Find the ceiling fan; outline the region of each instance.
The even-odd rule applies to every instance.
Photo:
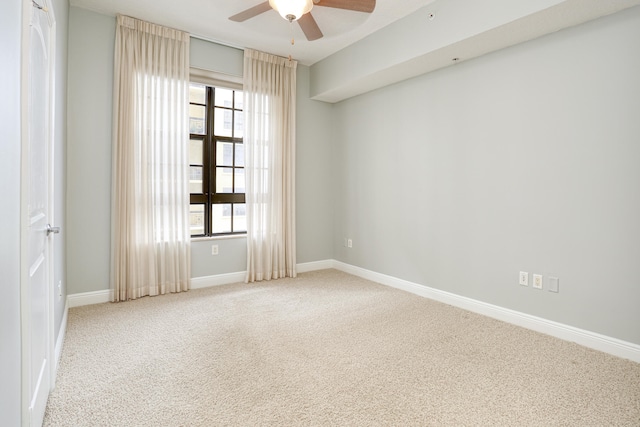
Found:
[[[375,9],[376,0],[268,0],[230,17],[230,21],[241,22],[254,17],[271,9],[278,11],[282,17],[290,22],[297,20],[308,41],[312,41],[324,37],[317,23],[310,12],[313,6],[320,6],[361,12],[370,13]]]

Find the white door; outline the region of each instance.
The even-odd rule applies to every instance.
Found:
[[[52,123],[52,21],[43,0],[23,0],[23,32],[22,143],[22,275],[21,284],[22,360],[23,364],[22,379],[22,413],[23,425],[41,426],[51,385],[53,328],[52,323],[52,281],[49,262],[51,254],[53,236],[48,230],[53,197],[50,193],[51,170],[50,161],[53,146]]]

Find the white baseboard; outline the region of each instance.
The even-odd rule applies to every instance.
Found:
[[[246,272],[237,272],[233,273],[228,273],[224,274],[200,277],[192,278],[191,281],[191,289],[198,289],[215,286],[238,283],[244,283]]]
[[[113,300],[113,294],[111,290],[103,290],[99,291],[71,294],[67,298],[67,304],[69,308],[104,303],[109,302]],[[199,277],[191,279],[191,289],[196,289],[233,283],[244,282],[245,276],[245,272],[237,272],[235,273],[231,273],[212,276]]]
[[[632,343],[527,314],[501,307],[408,281],[361,268],[335,260],[330,259],[296,265],[297,271],[301,273],[332,268],[385,285],[409,292],[417,295],[523,327],[597,350],[640,363],[640,345]],[[190,288],[195,289],[244,282],[246,271],[225,274],[192,278]],[[112,300],[110,290],[68,295],[66,304],[69,308],[86,305],[108,302]],[[58,345],[56,345],[56,356],[58,356]]]
[[[215,286],[238,283],[244,283],[246,275],[246,271],[193,278],[191,278],[191,289],[198,289]],[[324,260],[320,261],[297,264],[296,271],[300,273],[333,268],[333,260]]]
[[[83,293],[71,294],[67,296],[67,304],[69,308],[95,304],[104,303],[112,301],[112,290],[102,290],[100,291],[87,292]]]
[[[331,260],[324,260],[312,262],[297,264],[296,268],[298,273],[302,273],[314,271],[334,268],[334,260],[330,259]]]
[[[640,345],[632,343],[545,319],[523,313],[454,294],[368,270],[338,261],[332,260],[333,268],[359,277],[402,290],[427,298],[523,327],[568,341],[574,342],[580,345],[640,363]]]
[[[238,283],[244,283],[246,275],[245,271],[229,273],[215,275],[191,278],[191,289],[199,289],[213,286],[217,286]],[[73,294],[68,295],[67,300],[67,304],[68,308],[103,303],[112,301],[112,290],[103,290],[99,291]],[[333,260],[324,260],[321,261],[297,264],[297,272],[306,272],[333,268]]]

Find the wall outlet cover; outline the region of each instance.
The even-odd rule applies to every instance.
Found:
[[[519,276],[519,284],[523,286],[528,286],[528,272],[526,272],[520,271]]]
[[[543,287],[543,276],[539,274],[533,274],[533,287],[537,289],[542,289]]]

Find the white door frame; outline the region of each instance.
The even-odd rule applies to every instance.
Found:
[[[30,401],[31,339],[30,309],[29,270],[27,253],[30,223],[29,214],[29,183],[30,173],[29,126],[30,122],[29,111],[29,69],[31,41],[30,27],[34,4],[33,0],[22,0],[21,93],[21,211],[20,217],[21,237],[20,271],[21,305],[21,416],[22,426],[31,426]],[[50,30],[48,60],[49,99],[42,101],[48,104],[49,126],[47,134],[47,156],[48,204],[47,209],[48,221],[54,225],[54,175],[53,166],[54,162],[55,110],[55,66],[56,22],[51,0],[35,0],[47,15]],[[50,236],[46,242],[48,286],[47,299],[47,330],[43,332],[46,336],[46,357],[48,362],[47,381],[50,385],[48,393],[54,384],[56,372],[54,357],[55,353],[54,324],[54,287],[53,242]]]

